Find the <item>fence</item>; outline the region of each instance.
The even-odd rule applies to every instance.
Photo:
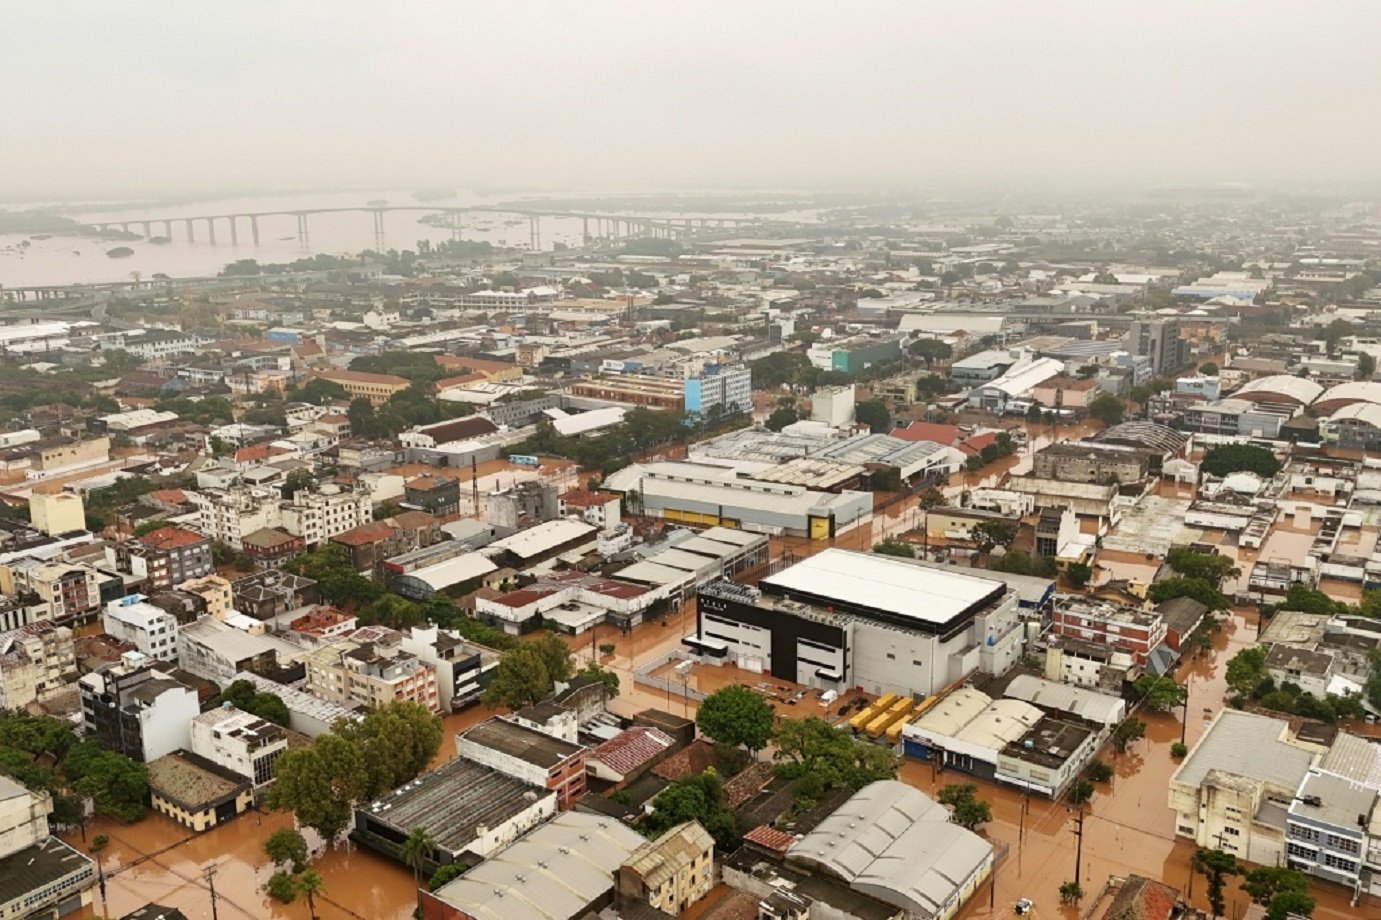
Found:
[[[673,661],[699,662],[700,658],[679,650],[674,650],[634,669],[634,681],[645,686],[700,702],[705,698],[706,694],[690,688],[685,681],[655,676],[652,672],[657,671]]]

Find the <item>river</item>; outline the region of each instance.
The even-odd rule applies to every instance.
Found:
[[[159,273],[174,277],[203,277],[217,274],[231,261],[252,258],[262,263],[287,262],[317,253],[352,254],[375,247],[373,216],[366,211],[317,214],[309,218],[309,246],[303,247],[298,240],[296,219],[291,213],[259,218],[260,244],[254,245],[247,219],[238,221],[238,245],[232,244],[228,220],[217,221],[215,244],[211,242],[205,222],[197,222],[194,242],[188,242],[183,224],[173,225],[168,242],[106,240],[79,236],[0,234],[0,287],[124,281],[137,274],[146,279]],[[448,198],[418,202],[411,191],[382,189],[333,192],[307,192],[249,197],[216,197],[172,204],[120,205],[116,211],[97,205],[53,209],[84,223],[121,223],[157,219],[308,210],[318,208],[365,207],[370,201],[384,201],[393,206],[446,207],[490,206],[516,200],[512,195],[489,197],[463,190]],[[521,248],[532,245],[527,217],[497,213],[478,213],[463,216],[461,235],[465,239]],[[439,242],[453,238],[450,230],[420,223],[425,210],[384,213],[385,247],[415,250],[420,239]],[[549,250],[557,243],[574,246],[583,244],[584,225],[578,218],[542,218],[538,249]],[[649,209],[638,214],[650,217],[752,217],[744,211],[678,212]],[[816,213],[807,210],[765,215],[773,219],[812,220]],[[109,258],[107,251],[120,246],[131,248],[134,254],[121,258]],[[33,203],[0,203],[0,210],[23,210]],[[156,235],[164,233],[161,223],[150,229]],[[131,225],[130,231],[141,234],[143,227]]]

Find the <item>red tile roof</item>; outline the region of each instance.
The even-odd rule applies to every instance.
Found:
[[[185,504],[189,501],[186,493],[180,489],[162,489],[148,493],[149,498],[156,501],[166,502],[172,504]]]
[[[364,383],[389,386],[400,386],[405,387],[411,384],[409,380],[400,376],[347,370],[330,370],[328,371],[316,371],[315,376],[334,382],[347,382]]]
[[[797,839],[791,834],[766,825],[761,825],[754,828],[744,835],[744,840],[770,851],[781,853],[785,853]]]
[[[165,526],[145,534],[141,537],[136,538],[136,542],[153,549],[163,550],[194,545],[207,540],[203,535],[186,529],[174,526]]]
[[[773,764],[764,762],[755,762],[730,779],[724,785],[724,793],[725,805],[732,809],[736,809],[760,793],[774,779],[775,769]]]
[[[588,759],[601,761],[617,774],[626,775],[664,752],[674,743],[672,738],[657,729],[644,727],[634,727],[622,732],[594,749]]]
[[[952,446],[962,440],[964,436],[962,431],[957,426],[916,421],[904,426],[900,424],[888,433],[894,437],[909,442],[930,441],[946,445]]]
[[[974,436],[961,442],[956,446],[970,456],[978,455],[984,447],[991,445],[995,445],[996,439],[996,432],[987,432]]]
[[[272,456],[291,453],[287,448],[277,447],[267,443],[262,443],[248,446],[237,449],[234,456],[236,462],[266,461]]]
[[[656,776],[672,781],[701,773],[707,768],[714,765],[716,759],[713,747],[710,743],[702,739],[698,739],[684,749],[653,767],[651,771]]]
[[[1160,882],[1139,876],[1129,876],[1100,920],[1168,920],[1174,912],[1179,891]]]
[[[332,537],[330,541],[348,546],[362,546],[377,543],[390,538],[397,532],[394,527],[381,521],[364,524],[338,534]]]

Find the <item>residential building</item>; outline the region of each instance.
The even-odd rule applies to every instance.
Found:
[[[762,579],[757,588],[721,581],[702,587],[697,598],[697,633],[686,641],[708,658],[810,687],[838,690],[859,687],[870,693],[931,694],[973,672],[1001,674],[1021,655],[1022,643],[1018,597],[1003,581],[966,571],[926,566],[903,559],[837,549],[828,549]]]
[[[624,731],[596,746],[587,756],[587,769],[591,778],[614,784],[623,784],[636,778],[672,751],[675,742],[669,735],[655,728],[636,726]]]
[[[322,485],[317,491],[300,490],[283,503],[281,514],[282,526],[288,533],[303,537],[307,549],[313,549],[338,534],[372,521],[372,502],[368,487],[361,483],[351,487],[343,487],[333,484]]]
[[[179,626],[177,619],[171,614],[161,608],[149,603],[143,594],[133,594],[110,602],[106,606],[103,618],[103,631],[119,640],[133,645],[146,656],[163,661],[176,661],[178,648],[177,638]]]
[[[177,589],[188,594],[194,595],[202,600],[206,614],[218,620],[226,620],[234,615],[234,592],[232,583],[227,579],[213,573],[204,577],[196,578],[178,584]]]
[[[147,765],[150,800],[154,810],[199,833],[217,826],[246,811],[254,804],[254,790],[249,780],[204,758],[185,750],[177,750],[150,761]]]
[[[256,791],[272,783],[274,763],[288,747],[287,734],[283,727],[226,704],[195,717],[191,725],[190,748],[193,753],[249,781]]]
[[[466,641],[458,634],[430,624],[425,627],[414,627],[401,638],[400,648],[435,668],[439,703],[442,712],[457,711],[479,701],[486,677],[498,664],[499,654],[494,650]]]
[[[1121,693],[1126,682],[1135,678],[1139,672],[1131,652],[1107,645],[1076,638],[1052,636],[1047,641],[1044,676],[1048,680],[1084,687],[1095,687],[1109,693]]]
[[[285,659],[302,654],[297,647],[273,636],[253,634],[208,615],[178,629],[176,640],[177,659],[187,672],[221,686],[227,685],[238,672],[272,673],[280,664],[280,655]],[[247,618],[252,623],[259,624],[251,618]]]
[[[1153,375],[1165,375],[1184,365],[1185,351],[1180,338],[1180,322],[1176,319],[1145,320],[1140,318],[1132,323],[1129,335],[1130,343],[1136,354],[1151,357]]]
[[[565,811],[435,891],[421,891],[421,920],[473,920],[498,916],[506,920],[576,920],[598,912],[614,902],[615,874],[622,863],[646,841],[641,835],[612,818]]]
[[[356,631],[350,638],[331,643],[310,654],[306,659],[306,690],[328,700],[353,701],[372,708],[404,700],[419,703],[433,712],[441,712],[436,669],[402,648],[400,633],[381,627],[367,627]]]
[[[422,871],[429,876],[443,865],[471,865],[487,858],[558,814],[555,793],[471,761],[456,757],[396,790],[386,792],[375,801],[355,807],[351,839],[396,860],[402,861],[402,847],[415,828],[426,829],[434,843]]]
[[[523,725],[510,719],[495,717],[454,736],[459,757],[491,767],[505,774],[556,793],[558,807],[565,812],[586,792],[586,748]]]
[[[574,489],[559,495],[558,514],[563,517],[576,516],[606,533],[612,532],[621,522],[621,503],[619,497],[603,492],[595,492],[579,489]]]
[[[671,916],[681,916],[690,906],[706,896],[716,883],[714,856],[714,840],[698,821],[690,821],[670,828],[656,839],[648,841],[628,856],[618,870],[616,883],[617,899],[620,904],[640,903],[646,904]]]
[[[284,521],[277,492],[268,488],[239,485],[226,488],[204,488],[187,495],[198,508],[198,530],[211,540],[224,543],[234,549],[243,549],[245,536],[270,528],[279,528]],[[292,532],[297,536],[303,536],[300,530]]]
[[[93,900],[91,890],[96,884],[97,869],[95,861],[50,834],[49,817],[53,809],[52,797],[44,793],[33,793],[8,777],[0,774],[0,918],[57,918],[91,908]]]
[[[37,596],[45,618],[64,626],[88,623],[101,608],[100,582],[97,572],[91,566],[25,557],[0,566],[0,590],[7,594],[30,593]]]
[[[57,626],[46,619],[0,633],[0,710],[19,710],[36,701],[45,699],[73,683],[77,675],[73,635],[71,628]]]
[[[1051,618],[1051,631],[1053,635],[1080,640],[1129,653],[1138,667],[1146,667],[1153,651],[1165,641],[1166,629],[1161,615],[1155,611],[1146,611],[1102,601],[1073,596],[1063,596],[1056,599]]]
[[[118,545],[113,552],[120,568],[146,580],[147,590],[152,591],[170,588],[188,580],[210,575],[214,568],[210,540],[201,534],[184,528],[169,525],[162,527]]]
[[[329,542],[342,547],[349,553],[353,568],[358,572],[373,574],[384,560],[417,548],[415,544],[410,546],[401,530],[383,521],[371,521],[332,536]]]
[[[37,530],[53,536],[85,529],[85,516],[82,497],[78,492],[41,492],[36,490],[31,493],[29,502],[32,524]]]
[[[846,428],[855,422],[856,400],[856,386],[852,384],[819,388],[811,395],[811,419],[824,423],[832,428]]]
[[[1356,894],[1374,893],[1381,884],[1371,879],[1372,872],[1368,867],[1372,847],[1381,846],[1381,840],[1373,839],[1373,830],[1378,818],[1378,787],[1381,783],[1381,776],[1372,776],[1371,784],[1312,768],[1305,776],[1289,805],[1286,821],[1285,865],[1345,886]],[[1381,767],[1381,756],[1373,755],[1373,764]]]
[[[684,380],[684,394],[683,409],[688,414],[703,417],[711,417],[752,410],[752,384],[750,367],[743,365],[708,365],[699,375],[688,377]]]
[[[145,763],[189,745],[191,721],[201,712],[196,691],[154,667],[154,663],[140,652],[126,652],[118,663],[82,676],[78,681],[85,734],[105,747]]]
[[[529,480],[515,484],[509,488],[487,493],[484,497],[484,520],[499,528],[501,532],[510,532],[553,520],[559,516],[558,492],[552,484],[536,480]]]
[[[305,542],[302,537],[290,534],[278,528],[266,528],[242,535],[241,540],[241,550],[257,564],[269,568],[279,568],[287,561],[305,550]]]

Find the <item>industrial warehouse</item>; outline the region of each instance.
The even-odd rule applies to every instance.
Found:
[[[1021,654],[1022,633],[1017,596],[997,579],[920,565],[897,558],[831,548],[762,579],[758,589],[723,581],[708,584],[699,592],[697,632],[685,642],[709,659],[764,673],[809,687],[830,690],[859,687],[872,694],[929,695],[973,671],[994,674],[1007,670]]]

